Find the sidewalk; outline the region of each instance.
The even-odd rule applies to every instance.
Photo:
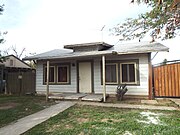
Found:
[[[43,110],[34,114],[30,115],[20,119],[16,122],[4,127],[0,128],[0,135],[18,135],[23,133],[35,126],[45,121],[51,117],[52,117],[56,115],[61,112],[62,112],[75,104],[75,102],[63,101],[62,101],[57,104]]]
[[[180,99],[173,98],[169,99],[174,102],[174,103],[180,107]]]
[[[175,110],[180,110],[179,108],[173,107],[161,106],[145,105],[128,104],[123,104],[125,103],[120,104],[120,103],[115,104],[111,103],[103,103],[87,102],[77,102],[77,104],[84,105],[98,106],[107,107],[113,107],[120,108],[135,109],[141,109],[156,110],[170,110],[168,111]]]

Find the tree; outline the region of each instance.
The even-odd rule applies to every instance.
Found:
[[[144,3],[152,7],[152,10],[143,14],[139,15],[139,17],[134,19],[130,18],[126,19],[124,23],[119,24],[110,30],[116,35],[121,36],[120,40],[131,40],[137,38],[142,39],[147,33],[151,31],[150,37],[151,36],[152,37],[152,41],[153,41],[157,38],[159,38],[163,40],[173,38],[178,35],[180,35],[180,33],[177,32],[180,28],[180,0],[136,0],[137,4]],[[131,3],[135,3],[136,2],[132,0]]]
[[[0,32],[0,44],[4,42],[4,40],[3,35],[7,34],[7,32]],[[4,5],[0,5],[0,15],[2,15],[2,13],[4,10]]]
[[[18,58],[21,59],[22,56],[26,50],[26,48],[22,48],[20,52],[17,51],[16,45],[13,45],[7,49],[3,51],[3,55],[7,56],[8,55],[10,54],[8,53],[12,54]]]
[[[4,39],[3,35],[8,33],[4,32],[1,32],[0,30],[0,44],[4,43]],[[2,13],[4,10],[4,5],[0,5],[0,15],[2,15]],[[0,54],[0,62],[3,62],[5,59],[5,57],[1,56],[1,51]]]

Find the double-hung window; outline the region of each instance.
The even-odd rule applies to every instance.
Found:
[[[55,66],[50,66],[49,69],[49,83],[55,83]],[[47,67],[45,67],[44,74],[45,74],[44,79],[46,83],[47,80]]]
[[[135,62],[132,62],[128,63],[120,63],[120,78],[121,82],[119,83],[124,84],[136,84],[137,82],[137,73],[136,68],[137,70],[136,65],[136,63]]]
[[[69,83],[69,66],[67,65],[60,65],[62,66],[57,66],[57,82],[60,83]]]
[[[106,76],[105,81],[106,79],[106,84],[118,84],[118,64],[116,63],[110,63],[106,64],[106,68],[105,66],[106,71],[105,72]]]

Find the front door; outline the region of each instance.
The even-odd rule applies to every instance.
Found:
[[[82,93],[92,93],[92,71],[91,62],[80,62],[79,65],[79,92]]]

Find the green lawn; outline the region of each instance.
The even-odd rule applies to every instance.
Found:
[[[61,113],[45,122],[24,133],[26,135],[41,135],[39,134],[46,135],[84,135],[119,135],[123,134],[130,135],[152,135],[156,134],[169,135],[179,135],[180,131],[180,111],[162,111],[142,110],[128,109],[106,108],[102,107],[86,106],[76,105]]]
[[[0,127],[4,126],[18,119],[31,114],[39,111],[51,105],[52,104],[54,104],[54,102],[49,102],[48,104],[45,100],[45,97],[35,96],[12,96],[0,95]]]

